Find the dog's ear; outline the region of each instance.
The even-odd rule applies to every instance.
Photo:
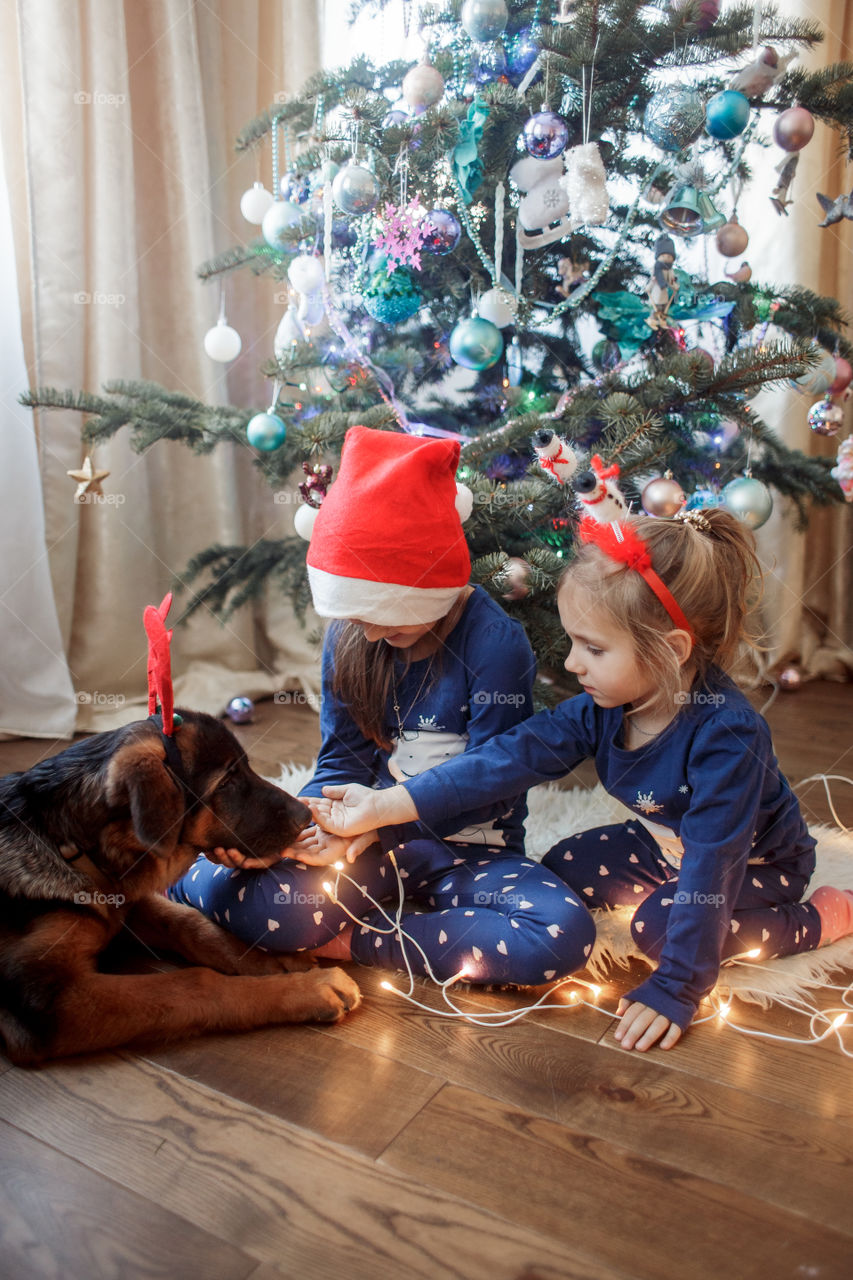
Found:
[[[106,794],[109,805],[128,804],[136,837],[144,848],[159,856],[169,856],[178,844],[184,819],[185,807],[183,792],[165,765],[165,754],[162,746],[157,740],[141,738],[119,747],[110,760],[107,773]]]

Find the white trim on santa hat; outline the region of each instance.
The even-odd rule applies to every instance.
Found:
[[[315,610],[320,617],[353,620],[384,627],[423,625],[437,621],[449,612],[462,590],[460,586],[432,588],[374,581],[332,574],[308,564],[307,571]]]

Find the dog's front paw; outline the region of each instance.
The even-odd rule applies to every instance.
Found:
[[[339,1021],[347,1013],[357,1008],[361,1001],[361,994],[358,986],[341,968],[334,967],[319,969],[309,975],[305,975],[303,980],[311,985],[311,996],[316,998],[316,1007],[307,1015],[306,1020],[326,1022]]]

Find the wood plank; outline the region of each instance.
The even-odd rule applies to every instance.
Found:
[[[828,1040],[818,1045],[790,1045],[745,1035],[715,1017],[711,1022],[693,1026],[673,1050],[665,1051],[654,1048],[642,1056],[666,1063],[669,1068],[712,1081],[733,1085],[750,1094],[849,1126],[853,1125],[853,1099],[849,1087],[849,1067],[836,1042]],[[766,1010],[738,1001],[733,1005],[732,1022],[780,1035],[803,1036],[805,1029],[804,1021],[777,1004]],[[636,972],[610,981],[601,997],[615,1008],[619,995],[637,985],[642,966],[636,965]],[[626,1053],[614,1038],[612,1026],[606,1026],[600,1043]],[[826,1001],[836,1004],[835,996]]]
[[[816,1229],[807,1219],[770,1206],[750,1196],[651,1160],[627,1149],[458,1087],[446,1086],[409,1125],[386,1152],[381,1162],[454,1195],[481,1196],[499,1213],[586,1253],[594,1276],[599,1262],[629,1271],[638,1280],[706,1280],[735,1274],[742,1280],[820,1275],[825,1280],[849,1276],[851,1239],[827,1228]],[[529,1194],[520,1195],[519,1170]]]
[[[58,1064],[32,1073],[16,1068],[0,1076],[0,1115],[35,1137],[47,1139],[67,1155],[236,1246],[252,1257],[305,1280],[371,1280],[388,1275],[400,1280],[499,1280],[538,1275],[588,1280],[589,1272],[576,1266],[574,1248],[554,1245],[531,1228],[507,1223],[454,1194],[446,1194],[302,1132],[285,1123],[146,1062],[125,1055]],[[602,1280],[618,1280],[619,1272],[603,1269]]]
[[[444,1080],[344,1041],[333,1041],[309,1027],[295,1026],[285,1028],[275,1027],[240,1035],[213,1035],[141,1054],[144,1058],[189,1079],[371,1157],[377,1156],[416,1112],[438,1091]]]
[[[0,1275],[20,1280],[63,1280],[67,1277],[110,1280],[119,1275],[145,1276],[147,1280],[180,1280],[189,1275],[202,1275],[213,1280],[245,1280],[256,1264],[238,1249],[91,1170],[51,1147],[6,1123],[0,1122],[0,1147],[3,1153],[3,1177],[0,1181]]]

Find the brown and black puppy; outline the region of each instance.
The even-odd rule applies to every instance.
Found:
[[[151,718],[82,741],[26,771],[0,779],[0,1032],[11,1060],[19,1065],[146,1040],[163,1041],[211,1030],[237,1031],[274,1023],[338,1019],[361,1000],[356,984],[338,968],[286,974],[288,958],[253,949],[190,908],[169,901],[162,892],[188,870],[199,853],[219,847],[235,850],[258,865],[274,864],[312,817],[306,806],[254,774],[232,733],[214,717],[181,709],[182,722],[169,741]],[[123,927],[151,947],[168,949],[203,967],[146,975],[117,975],[99,972],[98,956]]]

